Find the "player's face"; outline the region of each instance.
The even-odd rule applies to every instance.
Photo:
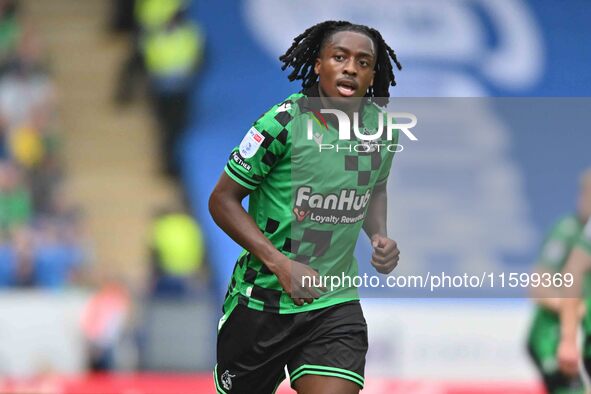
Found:
[[[373,41],[367,35],[358,32],[342,31],[332,35],[324,45],[316,62],[314,70],[319,77],[319,85],[325,95],[334,99],[338,102],[345,104],[351,98],[364,97],[368,89],[373,83],[376,52]]]

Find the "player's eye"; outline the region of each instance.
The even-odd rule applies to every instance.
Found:
[[[341,62],[345,60],[345,57],[342,55],[334,55],[333,57],[337,62]]]
[[[368,61],[367,60],[363,60],[363,59],[359,61],[359,64],[363,67],[368,67],[370,65]]]

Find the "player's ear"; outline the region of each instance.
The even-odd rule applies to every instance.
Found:
[[[319,56],[316,60],[314,67],[314,71],[316,75],[319,75],[320,70],[321,66],[321,60]]]
[[[370,83],[370,87],[373,87],[375,74],[376,73],[374,69],[373,71],[372,76]]]

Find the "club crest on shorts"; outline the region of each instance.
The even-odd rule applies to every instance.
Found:
[[[232,375],[227,369],[221,376],[221,381],[222,385],[225,390],[231,390],[232,388],[232,378],[236,376],[237,375]]]
[[[260,132],[253,127],[252,127],[245,136],[240,144],[239,148],[240,154],[243,158],[250,158],[254,156],[258,150],[265,138]]]

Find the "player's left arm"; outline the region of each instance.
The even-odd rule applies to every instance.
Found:
[[[374,187],[372,195],[367,211],[366,218],[364,222],[363,228],[371,241],[373,249],[371,263],[379,273],[388,274],[397,266],[400,252],[396,242],[387,236],[387,193],[386,182],[382,182]]]

